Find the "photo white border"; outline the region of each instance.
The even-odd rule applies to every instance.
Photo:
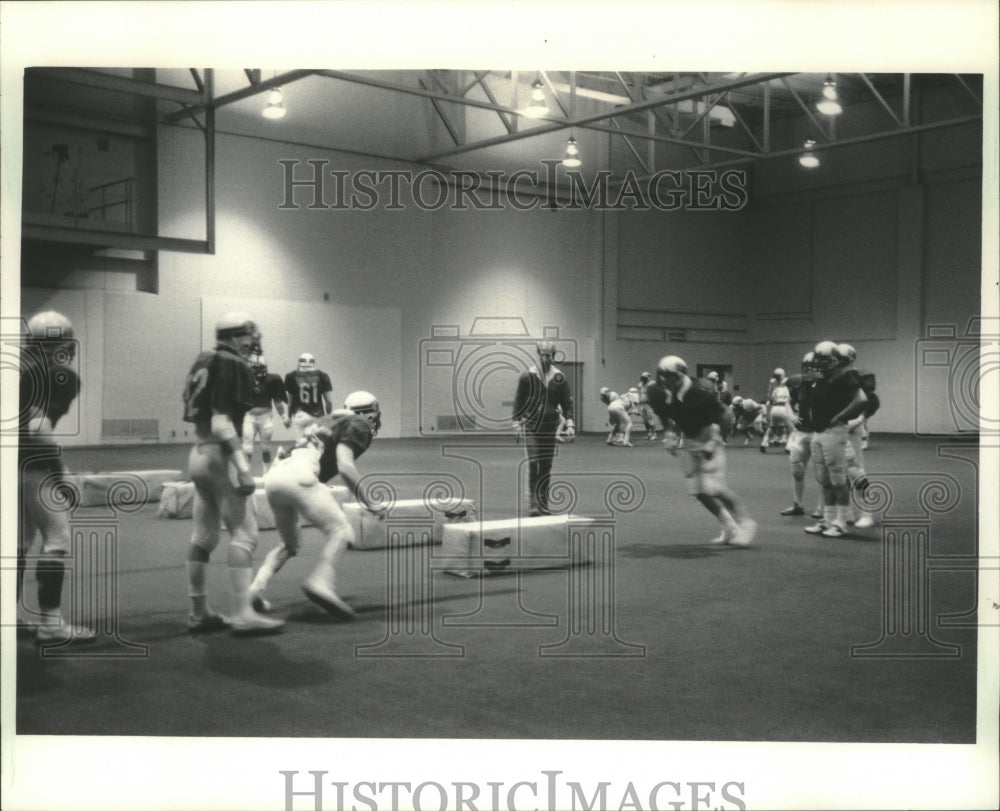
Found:
[[[995,0],[796,2],[792,0],[568,3],[488,2],[148,2],[0,2],[0,181],[2,185],[0,303],[3,316],[17,316],[19,280],[22,69],[31,65],[244,67],[262,64],[295,67],[389,68],[499,66],[527,69],[583,64],[592,69],[671,69],[683,65],[711,70],[838,70],[984,73],[984,314],[997,316],[997,206],[998,20]],[[504,741],[219,739],[14,737],[14,628],[3,627],[2,776],[5,809],[284,809],[283,770],[327,770],[329,780],[452,781],[543,781],[542,769],[563,771],[560,780],[611,781],[617,791],[630,782],[640,789],[664,781],[744,782],[747,808],[990,808],[997,803],[997,628],[979,630],[979,739],[988,742],[976,746]],[[984,555],[997,556],[997,506],[984,496],[980,518]],[[16,462],[5,453],[0,478],[2,505],[16,503]],[[996,615],[997,571],[983,571],[980,585],[981,613]],[[980,493],[998,492],[996,448],[983,450]],[[5,545],[14,537],[12,512],[5,508],[0,529]],[[12,574],[4,571],[3,594],[12,594]],[[995,398],[982,403],[997,414]]]

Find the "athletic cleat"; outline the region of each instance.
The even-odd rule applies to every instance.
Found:
[[[806,513],[800,505],[796,504],[781,511],[780,514],[784,516],[802,516]]]
[[[730,543],[734,536],[728,528],[724,528],[720,535],[710,540],[709,543],[714,545],[718,545]]]
[[[757,522],[749,518],[745,518],[740,523],[740,528],[738,532],[731,542],[732,544],[740,546],[748,546],[752,544],[758,527]]]
[[[762,454],[766,454],[767,450],[766,446],[762,444],[759,448],[759,450]]]
[[[622,445],[622,447],[634,447],[634,444],[629,442],[623,442]]]
[[[229,629],[230,625],[229,621],[224,616],[212,613],[201,617],[197,617],[193,615],[189,615],[187,626],[188,632],[193,634],[208,633]]]
[[[41,625],[36,628],[36,639],[39,644],[62,643],[87,643],[95,641],[96,633],[91,629],[62,622],[57,625]]]
[[[330,589],[324,586],[314,583],[307,583],[301,588],[306,597],[332,615],[344,619],[355,619],[356,615],[353,609]]]
[[[861,529],[865,529],[870,528],[875,526],[875,520],[870,516],[865,515],[860,518],[855,522],[854,527]]]
[[[842,537],[848,534],[845,527],[835,522],[832,524],[821,533],[823,537],[834,538]]]
[[[261,635],[279,632],[285,624],[284,620],[280,620],[263,616],[255,612],[249,612],[248,614],[230,618],[230,630],[235,635],[242,636]]]
[[[822,521],[804,528],[804,532],[815,535],[824,534],[829,527],[829,525]]]
[[[251,598],[251,604],[254,610],[259,613],[267,613],[271,610],[272,606],[271,602],[259,594],[253,594]]]
[[[823,513],[821,510],[817,509],[810,514],[810,517],[817,520],[821,520],[823,517]]]

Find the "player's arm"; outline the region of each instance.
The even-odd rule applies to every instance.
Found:
[[[863,390],[860,387],[855,390],[853,398],[848,405],[835,415],[831,420],[831,427],[839,425],[846,425],[854,418],[863,415],[868,399]]]
[[[234,465],[237,471],[238,485],[237,489],[241,495],[250,495],[254,492],[255,486],[248,461],[242,450],[242,441],[240,435],[229,414],[213,409],[211,420],[211,436],[219,442],[222,452]]]
[[[514,402],[512,414],[512,425],[516,436],[520,438],[524,432],[523,421],[526,417],[526,410],[529,391],[529,379],[527,375],[523,374],[519,377],[517,388],[515,392]]]
[[[562,435],[567,439],[571,439],[575,437],[576,430],[575,421],[575,404],[567,381],[564,379],[559,405],[561,409],[563,422],[561,430]]]
[[[335,450],[338,472],[342,479],[358,501],[367,510],[377,515],[385,514],[372,506],[359,486],[361,476],[356,466],[354,448],[343,442],[339,442]]]

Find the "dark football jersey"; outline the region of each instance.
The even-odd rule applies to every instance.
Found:
[[[659,384],[650,384],[648,391],[651,406],[661,420],[671,419],[684,435],[691,438],[697,437],[706,426],[721,423],[725,420],[725,409],[720,400],[716,388],[710,381],[698,378],[691,381],[691,386],[681,399],[676,397],[668,398],[667,393]]]
[[[241,426],[246,412],[252,407],[254,379],[249,364],[235,351],[225,346],[218,346],[215,350],[201,353],[196,359],[189,372],[183,394],[183,400],[185,405],[184,420],[195,424],[208,431],[213,413],[227,414],[235,426]]]
[[[270,407],[271,398],[268,393],[267,385],[269,376],[266,364],[252,361],[249,364],[252,371],[254,380],[252,392],[253,402],[253,408]]]
[[[321,370],[301,371],[297,370],[288,373],[285,378],[285,389],[287,393],[291,415],[301,410],[313,416],[322,416],[325,412],[323,394],[333,391],[329,376]]]
[[[321,449],[319,478],[320,482],[327,482],[339,473],[336,456],[337,445],[344,444],[351,448],[355,458],[359,457],[370,447],[373,437],[372,429],[367,419],[358,415],[351,414],[337,417],[324,417],[299,443],[310,444]]]
[[[815,383],[810,396],[809,409],[810,421],[815,431],[824,431],[829,427],[833,417],[844,409],[852,400],[861,387],[859,375],[854,369],[842,368],[834,371],[830,378],[822,378]]]

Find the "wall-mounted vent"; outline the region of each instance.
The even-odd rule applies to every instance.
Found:
[[[668,330],[666,333],[667,340],[671,342],[686,342],[688,339],[688,332],[684,330]]]
[[[159,424],[158,419],[103,419],[102,424],[102,438],[110,440],[159,440]]]
[[[477,427],[475,418],[468,415],[452,415],[438,415],[436,418],[436,430],[443,431],[464,431],[475,430]]]

